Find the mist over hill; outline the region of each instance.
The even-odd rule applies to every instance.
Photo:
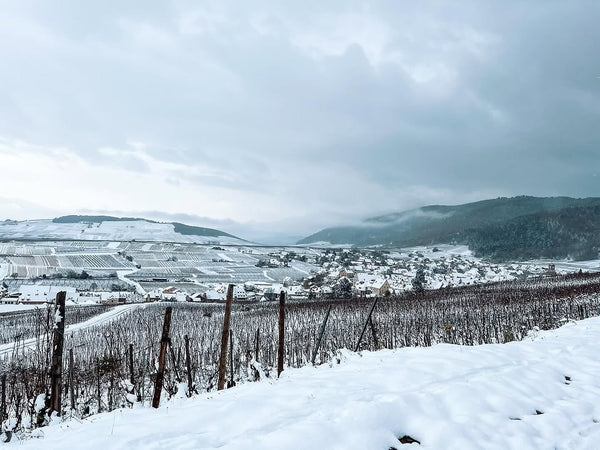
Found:
[[[301,240],[299,244],[326,242],[333,244],[351,244],[357,246],[395,246],[400,247],[446,243],[467,244],[477,255],[499,259],[517,259],[543,257],[585,259],[597,257],[600,246],[600,198],[590,198],[578,199],[566,197],[549,197],[545,198],[525,196],[510,198],[498,198],[454,206],[436,205],[366,219],[360,225],[327,228]]]

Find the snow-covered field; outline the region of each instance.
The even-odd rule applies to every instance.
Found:
[[[211,243],[234,244],[241,244],[246,241],[228,236],[210,236],[186,235],[176,232],[173,224],[149,222],[144,220],[118,221],[106,221],[98,223],[56,223],[47,219],[18,222],[6,222],[0,223],[0,237],[7,239],[62,239],[85,240],[127,241],[132,240],[188,243],[195,242],[201,244]]]
[[[462,449],[600,449],[600,363],[597,344],[600,340],[600,318],[593,318],[546,332],[536,332],[523,342],[466,347],[443,344],[427,348],[407,348],[355,354],[344,350],[329,364],[285,371],[279,380],[245,384],[226,391],[201,395],[193,399],[179,398],[164,402],[158,411],[142,406],[93,416],[85,421],[69,420],[43,428],[44,438],[19,441],[15,438],[7,445],[27,449],[214,449],[387,449],[391,448]],[[397,439],[407,434],[422,444],[403,445]]]

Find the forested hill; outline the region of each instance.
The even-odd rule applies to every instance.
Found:
[[[564,258],[569,257],[582,260],[598,258],[600,247],[600,205],[585,207],[574,207],[562,209],[558,211],[543,212],[522,216],[500,224],[491,225],[464,231],[464,240],[476,254],[485,255],[497,259],[510,259],[544,257],[555,258]]]
[[[442,243],[467,243],[478,255],[504,259],[513,259],[537,257],[563,257],[586,258],[596,254],[598,250],[597,236],[600,225],[600,198],[577,199],[566,197],[553,197],[545,198],[522,196],[511,198],[500,198],[454,206],[435,205],[368,219],[358,226],[328,228],[303,239],[299,244],[305,244],[324,241],[336,244],[400,246],[427,245]]]

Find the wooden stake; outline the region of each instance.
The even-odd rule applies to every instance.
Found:
[[[129,345],[129,366],[130,378],[130,382],[134,387],[135,385],[134,367],[133,362],[133,345],[131,342]]]
[[[254,358],[257,363],[259,360],[259,352],[260,334],[260,330],[261,329],[257,328],[255,338],[255,351]]]
[[[195,389],[193,385],[192,378],[191,361],[189,343],[189,337],[187,334],[184,336],[185,346],[185,355],[187,375],[188,387],[188,396],[191,396]]]
[[[74,365],[73,348],[69,348],[69,389],[70,399],[71,415],[75,409],[75,403],[76,403],[75,399],[74,376]]]
[[[369,324],[372,334],[374,345],[375,350],[378,350],[379,348],[379,342],[377,336],[376,330],[374,325],[372,317],[369,317]]]
[[[175,376],[177,383],[181,382],[181,379],[179,375],[177,367],[179,367],[178,366],[173,348],[172,341],[169,337],[169,351],[171,355],[171,357],[174,373],[175,371]]]
[[[52,355],[52,359],[50,371],[51,385],[51,393],[49,414],[56,412],[59,416],[61,413],[62,377],[62,362],[64,338],[65,318],[65,306],[66,292],[62,291],[56,294],[55,307],[55,322],[53,334]]]
[[[284,369],[284,348],[285,338],[284,334],[285,318],[285,292],[281,290],[280,294],[279,315],[279,331],[278,354],[278,378]]]
[[[100,358],[96,357],[97,371],[97,396],[98,408],[98,412],[102,412],[101,397],[101,379],[100,368],[99,359]]]
[[[231,328],[229,331],[229,350],[230,380],[228,384],[228,388],[235,386],[234,377],[234,371],[233,350],[233,334]]]
[[[7,417],[6,395],[6,374],[3,374],[1,380],[1,393],[0,414],[0,423],[4,421]]]
[[[166,308],[163,327],[159,357],[159,364],[158,371],[156,375],[155,386],[152,405],[153,408],[158,408],[160,405],[160,399],[163,386],[167,347],[169,340],[169,333],[171,320],[172,308],[170,306]]]
[[[356,352],[359,350],[361,342],[367,327],[371,318],[371,316],[375,307],[377,303],[378,299],[376,299],[372,305],[370,309],[369,313],[361,333],[354,350]]]
[[[217,389],[222,390],[225,388],[226,378],[227,354],[230,324],[231,308],[233,300],[233,291],[234,285],[229,283],[227,294],[222,334],[221,345],[221,351],[219,360],[218,377],[218,382]]]
[[[321,325],[315,346],[312,356],[311,360],[311,364],[315,364],[316,357],[319,351],[322,339],[330,313],[332,307],[330,304],[327,310],[325,317]]]

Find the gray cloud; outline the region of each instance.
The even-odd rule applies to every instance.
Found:
[[[182,213],[222,220],[280,223],[296,232],[305,228],[428,203],[457,203],[490,196],[523,194],[588,196],[600,195],[597,172],[600,165],[600,60],[598,52],[600,4],[596,1],[460,2],[460,6],[439,2],[303,2],[301,6],[266,2],[102,2],[95,5],[68,0],[57,5],[34,0],[7,4],[0,16],[0,54],[4,69],[0,74],[0,138],[33,144],[42,152],[45,147],[67,149],[93,165],[115,166],[128,171],[151,172],[156,165],[170,172],[156,182],[200,191],[207,187],[226,190],[232,200],[239,191],[239,207],[231,200],[229,210],[213,216],[207,203]],[[262,198],[259,217],[244,217],[248,191]],[[116,201],[115,210],[144,210]],[[49,198],[45,206],[64,210],[65,199],[54,206]],[[106,209],[90,199],[89,210]],[[169,204],[156,203],[156,209],[168,211]]]

